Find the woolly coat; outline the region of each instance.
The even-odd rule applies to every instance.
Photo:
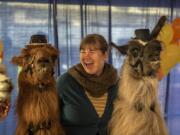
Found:
[[[101,118],[98,115],[94,107],[86,95],[85,92],[82,87],[70,74],[66,73],[65,73],[58,78],[57,83],[58,91],[60,99],[61,109],[61,120],[62,124],[65,129],[65,131],[66,135],[107,135],[107,128],[108,122],[111,116],[113,107],[113,100],[115,99],[118,87],[118,82],[113,86],[109,88],[108,93],[108,97],[104,113]]]

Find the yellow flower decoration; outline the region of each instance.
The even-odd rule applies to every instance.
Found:
[[[163,50],[161,54],[161,65],[159,73],[159,79],[161,79],[168,74],[173,67],[180,62],[180,45],[179,47],[178,42],[172,42],[173,38],[173,34],[174,34],[173,28],[171,24],[166,23],[161,30],[157,38],[159,40],[163,43],[164,47],[163,45]],[[180,37],[179,38],[180,40]]]

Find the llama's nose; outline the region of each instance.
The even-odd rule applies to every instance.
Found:
[[[154,61],[158,61],[160,58],[157,56],[153,58]]]

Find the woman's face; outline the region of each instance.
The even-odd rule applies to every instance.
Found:
[[[108,56],[107,52],[103,53],[100,49],[97,49],[93,47],[89,47],[87,44],[85,47],[80,50],[80,61],[85,71],[89,74],[99,76],[102,72],[104,67],[104,63],[107,61],[108,57]]]

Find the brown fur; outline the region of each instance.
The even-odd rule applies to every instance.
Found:
[[[53,68],[55,63],[55,59],[56,59],[58,55],[58,51],[50,45],[40,45],[32,46],[30,45],[24,48],[19,56],[13,57],[12,62],[21,66],[22,68],[18,78],[19,88],[19,93],[17,99],[17,104],[16,109],[18,116],[18,122],[16,131],[16,135],[29,135],[28,129],[32,123],[35,128],[37,124],[47,123],[51,120],[51,127],[37,130],[34,134],[37,135],[60,135],[64,134],[64,133],[60,124],[60,113],[57,93],[56,88],[55,80],[53,76]],[[40,70],[43,69],[45,70]]]
[[[129,63],[133,58],[128,56],[127,57],[122,68],[121,74],[120,79],[121,77],[117,98],[114,103],[114,108],[113,112],[112,117],[109,124],[109,129],[110,135],[167,135],[168,133],[164,120],[162,116],[158,102],[157,92],[158,88],[158,81],[156,77],[154,76],[141,76],[134,77],[137,75],[132,74],[132,68]]]

